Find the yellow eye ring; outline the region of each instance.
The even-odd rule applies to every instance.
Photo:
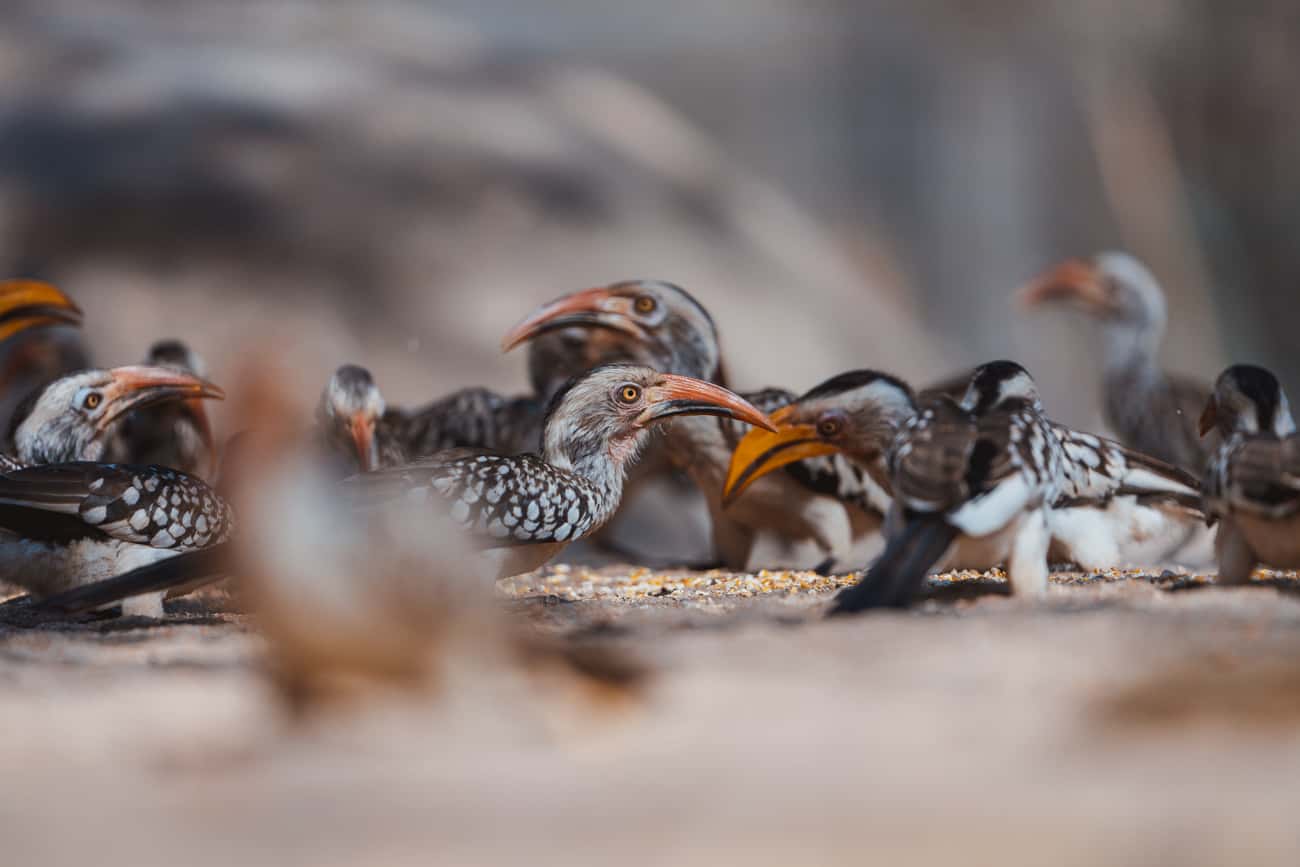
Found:
[[[625,403],[631,404],[637,402],[640,398],[642,393],[640,388],[634,385],[625,385],[620,389],[619,396],[621,400]]]
[[[97,409],[100,405],[102,401],[102,396],[97,392],[88,393],[83,400],[83,405],[86,409],[91,410]]]
[[[653,297],[643,295],[638,297],[634,303],[634,307],[637,312],[643,314],[647,314],[652,312],[657,308],[657,303]]]

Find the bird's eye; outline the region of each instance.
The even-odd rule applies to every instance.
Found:
[[[657,301],[652,297],[647,295],[643,295],[638,297],[634,303],[635,311],[641,314],[649,314],[655,311],[657,307]]]
[[[619,396],[622,401],[627,404],[631,404],[635,403],[640,399],[642,392],[641,387],[629,384],[624,386],[620,389]]]
[[[102,394],[92,391],[83,398],[83,407],[88,410],[95,410],[102,404]]]
[[[828,439],[838,436],[842,429],[842,421],[836,418],[824,418],[818,422],[817,429],[819,436]]]

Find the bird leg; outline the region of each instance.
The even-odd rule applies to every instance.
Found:
[[[1219,569],[1217,583],[1230,586],[1238,586],[1248,584],[1257,561],[1254,553],[1245,537],[1232,519],[1225,517],[1221,519],[1215,545]]]
[[[1008,577],[1014,593],[1040,599],[1046,595],[1049,579],[1047,553],[1051,538],[1047,525],[1045,512],[1040,508],[1025,518],[1016,533],[1007,567]]]

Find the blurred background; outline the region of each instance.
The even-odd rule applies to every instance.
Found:
[[[317,384],[343,359],[370,365],[393,402],[418,402],[469,383],[524,390],[523,355],[500,356],[499,335],[534,305],[575,288],[640,276],[684,284],[716,314],[735,385],[803,388],[850,366],[878,366],[922,383],[991,357],[1016,356],[1038,375],[1053,415],[1077,426],[1100,427],[1094,333],[1077,314],[1020,314],[1008,300],[1012,289],[1058,259],[1119,246],[1141,256],[1161,279],[1172,301],[1168,366],[1209,378],[1229,359],[1265,362],[1300,387],[1300,250],[1291,228],[1300,212],[1300,118],[1292,108],[1300,67],[1300,6],[1281,2],[1228,4],[1197,0],[942,3],[931,0],[666,0],[653,4],[560,0],[455,0],[345,4],[179,0],[7,0],[0,9],[0,273],[50,278],[82,301],[100,361],[124,363],[164,333],[188,338],[220,370],[266,334],[318,350]]]

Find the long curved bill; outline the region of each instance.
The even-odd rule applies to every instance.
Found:
[[[819,438],[813,425],[793,423],[789,420],[794,412],[794,406],[785,406],[771,414],[770,419],[776,426],[775,430],[752,430],[741,439],[733,452],[723,492],[723,503],[729,504],[759,478],[789,464],[803,459],[826,456],[835,453],[837,449]]]
[[[1077,259],[1070,259],[1054,267],[1020,289],[1016,294],[1019,304],[1026,309],[1035,308],[1045,303],[1058,300],[1075,301],[1090,309],[1112,310],[1113,303],[1097,268],[1090,263]]]
[[[366,417],[363,413],[359,413],[349,420],[348,429],[353,441],[357,454],[360,470],[364,472],[370,472],[377,468],[373,449],[374,445],[375,425],[373,419]]]
[[[607,286],[574,292],[540,307],[511,329],[502,339],[502,351],[506,352],[544,333],[576,326],[592,328],[607,328],[623,332],[639,339],[646,338],[645,332],[630,315],[631,300],[611,292]]]
[[[50,325],[80,325],[83,313],[73,300],[56,287],[43,281],[24,279],[0,280],[0,342],[35,327]]]
[[[224,398],[224,391],[208,381],[172,368],[132,365],[110,369],[111,383],[102,391],[109,408],[98,420],[97,427],[102,430],[131,410],[166,402]]]
[[[767,415],[728,389],[696,378],[662,373],[657,381],[645,391],[646,407],[637,418],[638,425],[644,426],[679,415],[713,415],[730,417],[766,430],[776,430]]]

